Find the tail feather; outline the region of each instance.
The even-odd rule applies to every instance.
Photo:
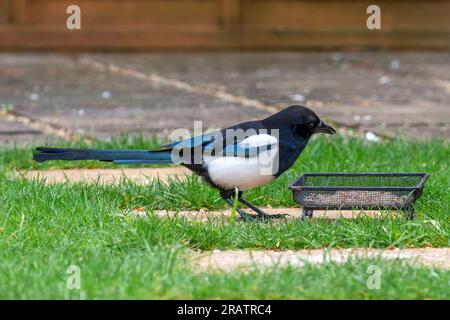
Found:
[[[137,150],[110,150],[88,149],[55,148],[54,148],[40,147],[35,149],[39,152],[32,155],[35,161],[42,162],[50,160],[93,160],[108,161],[120,164],[134,163],[163,164],[172,163],[170,150],[159,151]]]
[[[113,163],[116,164],[173,164],[173,161],[171,160],[114,160]]]

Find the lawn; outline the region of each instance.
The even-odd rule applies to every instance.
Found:
[[[168,185],[155,181],[143,187],[127,180],[115,185],[76,183],[47,185],[42,181],[28,181],[11,175],[13,169],[46,169],[52,167],[104,167],[112,164],[97,162],[52,162],[41,164],[31,162],[31,148],[0,150],[0,298],[63,298],[66,291],[66,270],[71,264],[81,267],[82,289],[88,298],[444,298],[450,298],[449,271],[403,266],[399,261],[356,261],[340,265],[333,263],[302,268],[277,268],[264,272],[238,273],[196,273],[187,266],[191,250],[251,248],[258,249],[290,249],[336,247],[449,247],[450,177],[450,145],[442,141],[406,141],[400,138],[380,143],[371,143],[354,138],[320,137],[311,142],[294,167],[272,184],[247,192],[247,199],[261,206],[294,206],[287,184],[300,173],[311,171],[411,171],[429,172],[430,176],[423,195],[416,203],[417,218],[411,222],[387,213],[384,218],[376,219],[362,216],[355,219],[296,221],[263,224],[221,221],[199,222],[181,218],[164,219],[151,215],[153,209],[173,209],[226,208],[217,193],[194,176],[185,181],[173,180]],[[96,142],[92,147],[123,148],[149,148],[157,144],[156,138],[148,141],[140,137],[131,140],[124,137],[108,143]],[[381,290],[369,290],[366,285],[368,264],[376,264],[383,270]],[[150,214],[148,218],[137,218],[129,213],[135,208],[145,208]],[[79,142],[65,145],[82,146]]]

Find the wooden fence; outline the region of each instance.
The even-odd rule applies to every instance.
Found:
[[[450,48],[450,0],[230,0],[0,0],[0,50],[21,49],[64,49],[69,50],[104,49],[142,49],[146,50],[169,49],[282,49],[350,47],[393,48]],[[81,8],[81,30],[68,30],[66,26],[67,6],[75,4]],[[369,30],[366,25],[367,7],[376,3],[381,9],[381,30]]]

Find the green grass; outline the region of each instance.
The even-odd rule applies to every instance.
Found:
[[[382,261],[377,259],[349,261],[343,264],[327,263],[320,265],[307,265],[301,268],[287,267],[276,267],[264,271],[234,272],[230,273],[218,272],[195,273],[186,266],[183,252],[177,248],[153,247],[142,251],[123,252],[107,251],[101,254],[88,250],[76,252],[69,251],[63,255],[51,252],[45,255],[31,253],[26,261],[16,254],[1,265],[1,276],[0,299],[33,299],[46,298],[51,299],[80,298],[80,290],[69,291],[66,286],[67,276],[66,270],[71,265],[77,265],[80,269],[82,295],[88,299],[115,299],[119,298],[136,299],[450,299],[449,271],[404,265],[399,261]],[[380,289],[368,289],[367,280],[373,274],[368,268],[372,264],[381,269]]]
[[[347,140],[333,137],[313,140],[293,168],[269,185],[246,192],[246,198],[260,206],[296,206],[287,186],[299,173],[313,171],[424,171],[430,174],[424,193],[415,205],[417,220],[407,222],[388,213],[383,220],[363,217],[351,220],[341,219],[334,221],[315,220],[310,222],[295,221],[277,224],[240,224],[230,226],[219,221],[204,224],[185,221],[175,223],[157,222],[153,234],[159,234],[158,225],[162,223],[168,235],[181,238],[192,246],[204,249],[217,248],[297,248],[348,247],[360,246],[369,247],[381,247],[396,246],[400,247],[449,246],[450,178],[450,146],[439,140],[423,142],[409,142],[399,139],[383,143],[367,143],[358,139]],[[194,176],[182,181],[174,179],[167,185],[161,182],[153,181],[144,186],[125,180],[116,185],[68,184],[43,186],[43,183],[10,179],[5,174],[2,179],[6,182],[0,190],[3,197],[11,196],[10,201],[2,201],[7,208],[25,198],[30,200],[18,211],[24,211],[35,203],[43,203],[36,210],[54,214],[55,207],[48,207],[49,202],[64,210],[72,210],[85,202],[88,207],[77,210],[81,212],[98,212],[98,207],[106,206],[106,212],[126,212],[136,208],[144,208],[149,211],[160,209],[198,209],[203,208],[218,209],[227,207],[216,191]],[[131,141],[131,145],[149,145],[143,139]],[[128,140],[123,138],[122,145],[117,141],[112,147],[127,147]],[[3,166],[11,168],[13,163],[6,161]],[[6,154],[14,151],[2,151]]]
[[[2,199],[0,206],[0,224],[3,228],[0,237],[13,241],[8,245],[13,245],[18,236],[17,229],[24,228],[25,224],[29,229],[24,236],[24,242],[32,235],[32,239],[46,238],[39,243],[60,245],[60,240],[70,237],[71,241],[93,241],[104,244],[114,236],[122,240],[110,245],[123,245],[130,246],[140,240],[128,238],[136,232],[142,238],[154,243],[183,244],[191,248],[207,249],[218,248],[244,248],[287,249],[337,247],[422,247],[426,246],[445,247],[449,245],[449,224],[447,212],[441,208],[449,204],[441,204],[440,211],[429,213],[418,209],[418,218],[412,222],[391,215],[381,219],[375,219],[362,216],[355,219],[340,219],[333,221],[321,220],[272,223],[238,223],[230,224],[225,221],[212,221],[208,222],[190,221],[184,218],[165,219],[156,217],[134,221],[128,213],[134,208],[143,206],[158,207],[168,198],[177,203],[189,205],[189,200],[182,200],[176,195],[173,184],[166,186],[157,184],[146,187],[127,182],[118,185],[70,184],[45,185],[42,181],[31,181],[7,178],[3,175],[0,179],[0,192]],[[221,206],[221,200],[213,194],[212,201],[217,201]],[[418,207],[426,207],[428,202],[422,201]],[[79,234],[69,232],[72,228],[83,233]],[[94,232],[95,236],[90,236],[85,232]],[[191,178],[190,183],[197,181]],[[189,189],[189,182],[185,188]],[[202,201],[203,194],[198,201]]]
[[[335,137],[314,139],[294,167],[272,184],[246,193],[248,199],[262,206],[293,206],[292,196],[287,187],[288,183],[300,173],[310,171],[424,171],[431,174],[424,193],[416,204],[417,220],[409,221],[389,215],[382,219],[374,219],[362,216],[353,220],[339,219],[334,221],[314,220],[306,222],[296,221],[276,223],[228,223],[224,221],[196,222],[183,219],[162,219],[152,215],[144,219],[134,218],[126,213],[137,207],[144,207],[150,211],[154,209],[196,209],[204,207],[214,209],[226,207],[216,192],[195,177],[182,181],[174,180],[168,185],[154,181],[143,187],[128,181],[115,185],[102,185],[78,183],[46,185],[41,181],[31,181],[11,177],[11,169],[47,168],[51,166],[91,166],[103,163],[75,162],[56,162],[42,165],[30,162],[31,148],[0,150],[0,298],[64,298],[66,273],[67,266],[74,264],[80,266],[82,274],[82,288],[89,298],[449,298],[449,271],[401,266],[400,262],[362,261],[337,265],[332,263],[317,267],[275,269],[264,273],[196,274],[186,269],[186,259],[191,249],[237,248],[286,249],[334,247],[449,247],[450,177],[450,146],[442,141],[410,142],[399,139],[383,143],[368,143],[355,139],[347,140]],[[368,263],[375,263],[383,269],[381,290],[368,290],[366,284]],[[145,148],[156,145],[156,141],[122,139],[98,147],[117,148],[126,147]]]

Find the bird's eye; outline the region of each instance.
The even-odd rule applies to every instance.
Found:
[[[315,126],[316,125],[312,122],[311,122],[307,124],[308,129],[313,129]]]

